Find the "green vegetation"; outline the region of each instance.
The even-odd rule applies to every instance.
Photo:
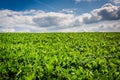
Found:
[[[0,33],[0,80],[8,80],[6,79],[13,80],[120,80],[120,34],[119,32],[117,33]]]

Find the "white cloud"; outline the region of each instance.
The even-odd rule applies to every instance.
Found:
[[[77,3],[84,1],[87,2],[97,1],[99,0],[73,0]]]
[[[116,4],[120,4],[120,0],[111,0]]]
[[[114,32],[112,31],[116,32],[120,32],[120,20],[114,20],[110,21],[103,21],[95,23],[88,25],[85,26],[86,30],[88,31],[92,31],[93,33],[93,31],[106,32]]]
[[[102,18],[100,19],[102,20],[116,20],[120,19],[120,7],[118,6],[113,6],[112,4],[108,3],[106,4],[101,7],[101,8],[93,10],[92,13],[92,15],[96,15]]]
[[[75,9],[69,8],[71,9],[63,9],[60,11],[58,12],[62,13],[71,14],[75,14],[73,13],[77,10]]]
[[[113,6],[113,5],[109,3],[110,4],[106,4],[100,8],[94,10],[89,13],[85,13],[77,16],[72,13],[68,13],[54,12],[46,12],[39,10],[19,11],[21,12],[16,11],[6,10],[0,10],[0,31],[6,32],[23,31],[27,32],[34,31],[40,32],[57,31],[91,31],[102,31],[104,28],[104,31],[119,31],[120,27],[119,25],[120,21],[120,7],[118,6]],[[71,11],[65,9],[62,11]]]
[[[15,32],[15,29],[14,28],[6,27],[4,29],[3,27],[0,31],[5,32]]]
[[[44,16],[40,16],[39,14],[39,16],[35,16],[33,19],[33,21],[37,26],[42,27],[50,27],[57,26],[60,27],[58,26],[63,27],[67,27],[71,25],[69,24],[72,24],[74,17],[74,15],[72,14],[56,13],[57,12],[48,12],[50,13],[45,13]]]

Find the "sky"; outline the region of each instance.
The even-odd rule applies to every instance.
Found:
[[[0,0],[0,32],[120,32],[120,0]]]

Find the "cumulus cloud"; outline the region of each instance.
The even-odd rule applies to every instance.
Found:
[[[93,16],[94,15],[98,15],[97,16],[101,17],[101,20],[116,20],[120,19],[120,7],[118,6],[113,6],[112,4],[108,3],[106,4],[100,8],[98,9],[96,9],[91,12]]]
[[[32,15],[31,12],[32,11],[19,12],[8,10],[1,10],[0,13],[0,25],[5,27],[9,27],[22,26],[26,26],[27,28],[27,25],[32,26],[33,25],[32,16],[29,16],[28,13]]]
[[[74,17],[74,15],[73,14],[69,14],[59,13],[52,12],[48,13],[44,13],[46,14],[43,16],[38,16],[33,18],[34,24],[35,22],[37,26],[42,27],[51,27],[55,26],[62,27],[67,27],[71,25],[69,24],[72,24]]]
[[[107,30],[112,29],[114,31],[120,31],[117,29],[120,29],[119,22],[120,24],[120,8],[119,6],[115,6],[109,3],[108,3],[99,8],[100,9],[95,9],[89,13],[85,13],[81,15],[77,15],[77,16],[72,13],[54,12],[46,12],[39,10],[20,11],[4,10],[0,10],[0,31],[6,32],[23,31],[27,32],[34,31],[40,32],[55,31],[99,31],[103,30],[103,29],[107,31]],[[103,22],[102,25],[97,25],[101,22]],[[112,22],[114,24],[109,24]],[[94,26],[96,27],[91,27]]]
[[[1,10],[0,13],[1,14],[0,17],[0,25],[2,29],[4,27],[6,30],[7,32],[7,28],[11,27],[13,28],[20,29],[24,29],[22,28],[33,30],[37,30],[42,29],[39,31],[43,30],[44,31],[47,29],[45,28],[56,27],[65,27],[72,26],[72,25],[74,21],[74,15],[72,14],[59,13],[55,12],[46,12],[37,10],[33,10],[27,11],[19,12],[8,10]]]
[[[94,23],[88,26],[90,28],[86,28],[87,31],[93,31],[106,32],[114,32],[112,31],[116,32],[120,32],[120,20],[113,20],[111,21],[104,21],[96,23]],[[92,25],[92,26],[91,27],[91,25]]]
[[[106,4],[101,7],[102,8],[96,9],[95,9],[89,13],[86,13],[80,16],[82,17],[84,23],[89,24],[89,23],[93,23],[106,20],[119,20],[120,18],[120,7],[119,6],[115,6],[109,3]]]
[[[120,4],[120,0],[112,0],[114,4]]]
[[[7,28],[2,28],[1,31],[4,32],[15,32],[15,29],[13,28],[5,27]]]

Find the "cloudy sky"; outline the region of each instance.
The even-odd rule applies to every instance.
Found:
[[[120,0],[0,0],[0,32],[120,32]]]

